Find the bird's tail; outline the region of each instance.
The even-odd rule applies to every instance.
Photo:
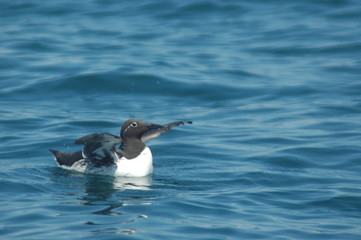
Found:
[[[82,153],[81,151],[72,153],[67,153],[56,150],[50,149],[48,150],[54,155],[55,159],[59,166],[66,166],[70,167],[77,161],[83,159]]]

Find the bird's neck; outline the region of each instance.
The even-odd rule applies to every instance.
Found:
[[[122,151],[123,156],[128,159],[132,159],[136,157],[143,151],[146,146],[140,139],[136,138],[131,138],[123,141],[121,146],[120,147],[120,148]]]

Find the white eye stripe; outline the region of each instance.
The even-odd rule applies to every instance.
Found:
[[[137,122],[132,122],[124,131],[124,133],[128,131],[127,130],[131,127],[135,128],[136,126],[137,128]]]

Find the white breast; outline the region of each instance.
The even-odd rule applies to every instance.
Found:
[[[147,146],[140,154],[140,155],[135,158],[131,159],[127,159],[123,157],[120,159],[116,161],[117,168],[114,174],[114,175],[118,176],[131,177],[141,177],[146,176],[152,173],[153,171],[153,167],[152,154],[149,148]]]

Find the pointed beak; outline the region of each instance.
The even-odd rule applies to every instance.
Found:
[[[150,124],[145,127],[149,130],[159,129],[163,127],[162,125],[154,124]]]

